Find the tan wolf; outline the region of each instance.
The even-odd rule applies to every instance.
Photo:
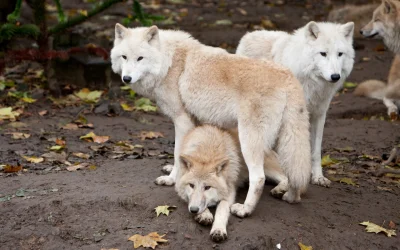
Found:
[[[212,224],[210,235],[214,241],[221,241],[227,239],[227,231],[226,229],[230,212],[230,206],[234,203],[235,199],[236,191],[241,184],[248,180],[248,172],[242,155],[240,149],[239,139],[236,131],[226,131],[210,125],[197,126],[184,137],[180,155],[180,170],[178,171],[175,188],[180,197],[187,202],[189,211],[195,215],[195,220],[201,224],[206,225]],[[287,178],[280,167],[274,152],[270,156],[265,156],[264,165],[264,174],[279,185],[270,191],[276,197],[287,189]],[[208,207],[217,206],[214,219]]]
[[[398,117],[400,105],[400,1],[396,0],[383,0],[380,6],[374,11],[372,19],[367,25],[360,30],[360,33],[366,37],[381,37],[387,47],[396,54],[391,67],[388,78],[388,82],[387,86],[384,82],[376,80],[369,80],[361,83],[354,92],[355,95],[366,96],[373,98],[381,99],[388,109],[388,115],[393,119],[397,119]]]
[[[116,23],[114,47],[111,52],[112,70],[120,75],[123,81],[139,94],[154,100],[162,112],[173,120],[175,128],[175,157],[179,157],[183,138],[196,124],[212,124],[224,129],[238,128],[241,149],[249,172],[249,190],[244,204],[232,204],[231,212],[240,217],[245,217],[253,211],[262,193],[265,179],[264,168],[264,155],[274,149],[279,156],[279,162],[288,178],[289,187],[282,199],[291,203],[300,201],[300,193],[308,184],[311,172],[308,112],[300,83],[288,70],[271,62],[258,62],[239,56],[230,54],[222,49],[203,45],[189,34],[181,31],[160,30],[156,27],[128,29]],[[175,159],[171,173],[167,176],[162,176],[156,179],[156,185],[174,185],[180,164],[179,159]]]

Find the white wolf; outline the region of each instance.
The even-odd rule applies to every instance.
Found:
[[[300,202],[300,194],[306,187],[311,175],[311,161],[308,114],[304,97],[300,83],[288,70],[271,62],[259,62],[231,54],[222,49],[206,46],[194,39],[187,32],[160,30],[156,27],[128,29],[117,23],[115,30],[114,46],[111,52],[112,69],[139,94],[154,100],[162,112],[171,118],[175,127],[175,157],[179,157],[183,136],[197,124],[212,124],[222,128],[238,128],[241,148],[249,173],[249,190],[244,204],[232,204],[231,212],[240,217],[248,216],[254,209],[262,193],[265,177],[263,168],[264,154],[274,149],[278,153],[280,164],[288,177],[289,188],[282,198],[289,202]],[[156,183],[160,185],[174,185],[179,164],[179,159],[175,159],[173,168],[170,175],[157,178]]]
[[[188,202],[188,208],[191,213],[195,214],[195,220],[201,224],[206,225],[212,224],[210,235],[214,241],[221,241],[227,239],[227,232],[226,228],[230,212],[230,206],[234,203],[236,192],[240,184],[248,180],[248,173],[240,149],[239,139],[235,131],[225,131],[210,125],[203,125],[195,128],[186,135],[183,140],[180,156],[181,167],[178,172],[176,181],[175,188],[180,197]],[[264,166],[265,175],[280,184],[270,192],[275,196],[287,190],[287,178],[280,167],[274,152],[270,155],[265,157]],[[208,208],[212,206],[217,206],[214,219]]]
[[[297,30],[292,34],[280,31],[256,31],[247,34],[241,39],[236,53],[253,58],[267,60],[272,60],[289,68],[299,80],[303,87],[310,117],[311,133],[312,163],[312,183],[324,186],[330,186],[330,181],[323,176],[321,165],[321,146],[326,115],[330,102],[337,90],[341,88],[344,81],[352,70],[353,66],[355,53],[352,46],[354,27],[354,23],[350,22],[343,25],[331,23],[323,23],[309,22],[307,25]]]

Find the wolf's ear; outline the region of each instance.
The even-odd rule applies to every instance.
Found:
[[[393,2],[392,0],[383,0],[384,12],[385,14],[394,13],[396,10],[396,6]]]
[[[317,39],[318,35],[320,31],[318,26],[316,22],[312,21],[306,25],[306,35],[309,39],[310,38],[314,40]]]
[[[146,35],[147,40],[149,44],[153,45],[154,44],[158,41],[159,37],[159,31],[157,26],[154,25],[149,28],[148,29]]]
[[[354,31],[354,22],[349,22],[347,23],[342,25],[342,29],[344,33],[345,38],[350,39],[354,38],[353,37]]]
[[[180,155],[179,159],[180,161],[181,167],[185,168],[186,170],[190,170],[190,169],[192,166],[193,165],[191,160],[190,160],[188,156],[184,155]]]
[[[216,170],[217,174],[219,174],[223,171],[225,170],[229,163],[229,159],[225,159],[223,160],[217,164]]]
[[[127,28],[122,25],[118,23],[115,26],[115,40],[119,40],[123,39],[126,35],[126,33],[128,30]]]

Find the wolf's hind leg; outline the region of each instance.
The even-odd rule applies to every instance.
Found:
[[[182,142],[183,138],[194,126],[194,124],[190,118],[186,113],[185,113],[180,116],[175,119],[174,118],[175,132],[175,137],[174,160],[174,165],[171,170],[169,175],[161,176],[156,179],[155,182],[158,185],[163,185],[170,186],[175,184],[175,182],[180,163],[179,160],[180,149]],[[172,167],[167,167],[170,168]]]
[[[264,163],[264,170],[266,178],[278,184],[277,186],[270,191],[271,195],[278,198],[282,198],[283,194],[287,192],[288,188],[288,179],[284,173],[281,167],[280,168],[277,156],[278,157],[274,151],[271,151],[271,153],[265,156]]]

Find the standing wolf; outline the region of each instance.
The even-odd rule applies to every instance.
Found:
[[[188,202],[188,208],[191,213],[195,214],[195,220],[201,224],[206,225],[212,224],[210,235],[214,241],[221,241],[227,239],[227,232],[226,228],[230,212],[230,206],[234,203],[236,192],[240,184],[248,180],[248,172],[245,166],[241,152],[237,132],[233,131],[225,131],[210,125],[203,125],[195,128],[186,135],[183,140],[179,159],[181,164],[177,176],[175,188],[180,197]],[[280,167],[274,152],[271,155],[265,156],[264,167],[265,175],[270,178],[279,185],[270,191],[275,196],[287,190],[287,178]],[[214,219],[208,207],[217,206]]]
[[[254,209],[262,193],[265,178],[263,169],[264,155],[274,148],[279,156],[280,164],[288,177],[289,187],[282,199],[291,202],[300,202],[300,192],[307,186],[311,173],[308,112],[301,86],[294,76],[289,71],[271,62],[259,62],[230,54],[224,50],[203,45],[187,33],[180,31],[159,30],[157,27],[128,29],[116,23],[114,47],[111,52],[112,69],[139,94],[154,100],[162,112],[173,120],[175,128],[175,157],[179,157],[183,136],[197,124],[212,124],[222,128],[238,128],[241,148],[249,173],[249,190],[244,204],[232,204],[231,212],[240,217],[248,216]],[[179,159],[175,158],[174,165],[170,175],[157,178],[156,183],[160,185],[173,185],[180,165]]]
[[[400,1],[396,0],[382,0],[381,6],[377,7],[373,14],[372,19],[367,25],[360,30],[360,33],[366,37],[372,38],[373,37],[381,37],[388,48],[396,54],[391,67],[388,78],[388,82],[387,86],[384,82],[376,80],[368,80],[359,84],[359,85],[354,92],[355,95],[366,96],[382,100],[388,109],[388,115],[393,119],[397,119],[398,117],[400,106]]]
[[[241,39],[236,53],[253,58],[272,60],[289,68],[299,80],[302,84],[307,102],[307,107],[310,114],[312,158],[312,183],[324,186],[330,186],[330,181],[323,176],[321,165],[321,147],[326,114],[331,100],[338,89],[342,87],[344,81],[352,70],[353,66],[355,53],[352,46],[354,27],[354,23],[350,22],[343,25],[331,23],[323,23],[309,22],[306,26],[297,30],[292,34],[280,31],[257,31],[247,34]]]

